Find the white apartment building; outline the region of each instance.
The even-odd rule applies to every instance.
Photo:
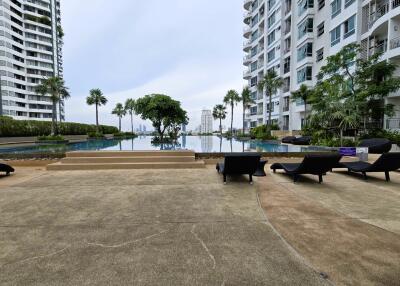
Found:
[[[300,130],[304,121],[304,105],[301,101],[293,102],[289,99],[291,92],[298,90],[301,84],[312,86],[316,83],[316,76],[321,68],[326,62],[327,57],[336,53],[345,45],[355,42],[359,43],[363,50],[362,56],[367,57],[378,51],[384,51],[383,59],[393,61],[400,64],[400,0],[252,0],[244,0],[244,33],[245,40],[243,48],[245,52],[244,63],[247,67],[244,73],[244,79],[248,81],[253,97],[256,102],[250,109],[246,116],[248,126],[253,127],[267,123],[269,106],[269,100],[257,88],[258,82],[268,70],[274,69],[284,81],[284,87],[273,96],[272,119],[279,124],[282,130]],[[389,101],[397,106],[397,113],[395,118],[386,120],[386,128],[400,129],[400,92],[390,96]]]
[[[212,111],[210,110],[205,110],[205,108],[202,112],[201,119],[200,133],[206,134],[211,133],[213,133],[213,120]]]
[[[10,116],[17,119],[52,120],[52,102],[48,96],[38,96],[33,89],[45,78],[55,76],[63,77],[62,58],[62,35],[60,7],[60,0],[0,0],[0,77],[1,81],[0,100],[0,115]],[[57,110],[58,118],[64,119],[64,104],[62,101]]]

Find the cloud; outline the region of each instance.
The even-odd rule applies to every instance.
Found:
[[[66,34],[64,40],[64,74],[67,84],[71,90],[72,97],[66,104],[66,114],[67,120],[79,122],[94,122],[94,108],[86,106],[85,99],[90,89],[101,88],[109,100],[109,104],[101,109],[101,118],[103,123],[117,125],[117,119],[109,113],[117,102],[123,102],[129,97],[135,98],[151,93],[164,93],[182,102],[183,107],[190,113],[190,128],[195,128],[200,122],[201,108],[210,108],[220,102],[228,89],[241,89],[244,82],[242,78],[242,44],[243,40],[242,33],[242,0],[171,0],[167,1],[153,0],[140,1],[132,0],[118,0],[111,6],[107,0],[62,0],[61,5],[63,26]],[[237,126],[241,126],[240,112],[237,108],[235,122]],[[128,120],[124,120],[124,128],[129,129]],[[140,120],[136,117],[135,125],[141,124]]]
[[[225,69],[229,70],[229,67],[220,67],[219,69],[205,65],[187,63],[178,67],[174,70],[137,88],[105,94],[109,101],[107,105],[100,108],[100,119],[102,124],[117,125],[119,120],[111,114],[113,107],[119,102],[124,103],[128,98],[132,98],[136,99],[147,94],[158,93],[166,94],[181,102],[184,109],[187,110],[190,118],[189,129],[194,129],[200,124],[201,116],[201,112],[203,108],[212,109],[215,104],[222,103],[223,97],[229,89],[237,89],[239,92],[243,85],[242,79],[223,72]],[[94,108],[86,105],[85,100],[87,94],[79,94],[66,101],[67,117],[67,121],[78,121],[88,123],[93,123],[95,118]],[[242,110],[240,104],[235,110],[235,124],[241,127],[241,116]],[[123,126],[124,130],[130,130],[130,123],[127,117],[123,122]],[[144,122],[135,115],[134,122],[135,127]],[[151,125],[148,121],[146,126],[150,127]]]

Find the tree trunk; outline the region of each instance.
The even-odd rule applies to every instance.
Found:
[[[61,107],[61,99],[58,104],[59,106],[59,121],[61,124],[62,120]]]
[[[99,127],[99,123],[98,110],[98,106],[96,103],[96,127],[98,134],[100,132]]]
[[[56,133],[56,127],[57,111],[57,105],[56,101],[53,100],[53,106],[52,121],[51,132],[51,136],[54,136]]]
[[[231,108],[231,138],[233,135],[233,118],[234,114],[233,113],[234,109],[234,105],[232,103]]]
[[[221,138],[222,138],[223,134],[222,129],[222,120],[220,117],[220,125],[219,126]]]
[[[121,129],[122,125],[121,127],[122,117],[119,117],[119,132],[121,132],[121,130],[122,128]]]
[[[269,108],[268,113],[269,111],[268,122],[268,128],[269,132],[271,132],[272,120],[272,93],[268,91],[269,101]]]
[[[340,128],[340,144],[342,148],[343,146],[343,130],[344,129]]]
[[[305,111],[305,118],[304,123],[306,127],[307,125],[307,104],[306,100],[302,100],[304,101]]]
[[[132,136],[134,132],[133,121],[133,113],[129,114],[131,115],[131,128]]]
[[[244,136],[245,132],[245,105],[243,105],[243,128],[242,133]]]

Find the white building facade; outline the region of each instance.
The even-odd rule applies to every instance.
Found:
[[[205,134],[213,133],[213,118],[211,110],[204,110],[202,111],[201,120],[200,133]]]
[[[1,81],[0,104],[0,115],[10,116],[16,119],[45,120],[52,120],[52,103],[49,96],[40,96],[35,93],[35,88],[45,78],[56,76],[63,77],[62,58],[62,35],[60,5],[60,0],[0,0],[0,73]],[[58,119],[64,120],[64,105],[62,101],[57,108]]]
[[[363,50],[363,57],[367,57],[378,51],[384,51],[383,59],[393,61],[400,64],[400,0],[293,0],[244,0],[244,7],[245,11],[244,18],[244,64],[247,68],[244,73],[244,79],[248,80],[255,102],[246,115],[248,126],[255,127],[267,123],[269,106],[269,101],[262,92],[258,91],[257,84],[268,70],[274,69],[284,81],[284,86],[273,97],[272,120],[279,124],[281,130],[300,130],[304,121],[304,104],[300,101],[292,102],[290,98],[291,92],[298,90],[302,83],[312,87],[316,82],[316,76],[321,68],[326,62],[327,57],[336,53],[345,45],[356,42],[360,44]],[[397,105],[397,113],[395,117],[386,120],[385,127],[392,129],[400,129],[399,123],[400,113],[400,91],[389,97],[388,102]]]

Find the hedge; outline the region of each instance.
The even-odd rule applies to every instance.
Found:
[[[47,121],[19,120],[15,120],[10,117],[0,116],[0,137],[19,137],[40,136],[47,135],[51,134],[51,122]],[[71,123],[63,122],[58,124],[58,133],[61,135],[86,135],[92,132],[96,132],[96,125],[92,125],[76,123]],[[100,125],[100,131],[104,134],[111,134],[118,133],[118,128],[112,126],[108,126]]]

